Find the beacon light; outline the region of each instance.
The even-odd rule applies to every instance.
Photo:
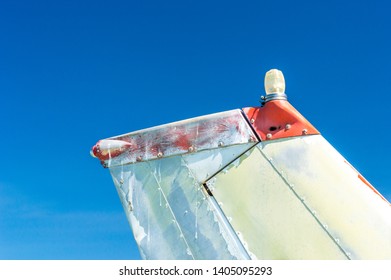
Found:
[[[267,102],[273,100],[279,99],[286,100],[287,98],[285,94],[285,80],[283,74],[280,70],[275,69],[271,69],[265,74],[265,78],[264,82],[266,94],[265,101]]]

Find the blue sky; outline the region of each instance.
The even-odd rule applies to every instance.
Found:
[[[97,160],[90,157],[89,150],[100,139],[178,120],[226,110],[259,105],[259,98],[263,93],[263,76],[268,69],[277,68],[284,72],[289,100],[384,196],[391,200],[391,178],[389,158],[391,83],[390,5],[385,1],[150,1],[35,1],[3,0],[0,4],[0,132],[1,159],[0,164],[0,259],[138,259],[139,255],[108,170],[103,169]]]

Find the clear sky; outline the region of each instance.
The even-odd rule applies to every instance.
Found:
[[[109,172],[89,155],[89,150],[98,140],[144,128],[211,113],[259,105],[259,98],[263,93],[263,78],[266,71],[276,67],[284,72],[288,99],[384,196],[391,200],[390,139],[391,66],[390,5],[387,1],[368,0],[364,1],[201,1],[150,1],[96,1],[41,1],[1,0],[0,5],[0,155],[0,259],[138,259],[139,255]]]

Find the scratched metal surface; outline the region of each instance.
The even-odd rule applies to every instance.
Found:
[[[214,198],[207,194],[202,184],[209,172],[217,171],[251,147],[249,143],[209,151],[205,151],[190,155],[182,155],[110,168],[113,179],[129,221],[136,241],[139,247],[141,255],[144,259],[249,259],[249,255],[242,245]],[[196,159],[210,160],[203,170]]]
[[[232,110],[181,121],[142,130],[110,138],[108,139],[117,140],[121,140],[130,144],[130,148],[117,157],[108,159],[103,162],[104,166],[108,167],[168,157],[178,155],[192,153],[227,146],[257,142],[256,137],[240,110]]]
[[[109,168],[143,259],[249,259],[250,257],[230,225],[214,198],[210,196],[204,188],[203,183],[257,143],[256,137],[239,109],[165,125],[111,138],[124,141],[131,144],[131,148],[117,157],[108,159],[105,163]]]

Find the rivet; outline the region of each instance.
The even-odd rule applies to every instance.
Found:
[[[286,124],[285,129],[287,130],[291,129],[291,124]]]
[[[192,146],[191,145],[188,149],[189,152],[194,152],[194,147]]]
[[[308,132],[308,130],[307,129],[303,129],[302,132],[305,136]]]
[[[256,121],[253,119],[250,120],[251,124],[252,124]]]
[[[159,158],[163,157],[163,153],[159,152],[157,155],[158,159]]]
[[[221,140],[218,144],[219,148],[220,147],[224,146],[224,144]]]
[[[266,97],[264,96],[259,97],[262,99],[260,100],[266,100]]]
[[[272,138],[272,134],[268,133],[266,136],[267,139],[271,139]]]
[[[142,162],[142,157],[141,156],[137,156],[136,159],[136,161],[140,162],[141,160]]]
[[[120,179],[119,183],[122,185],[124,182],[124,180],[122,179]]]

